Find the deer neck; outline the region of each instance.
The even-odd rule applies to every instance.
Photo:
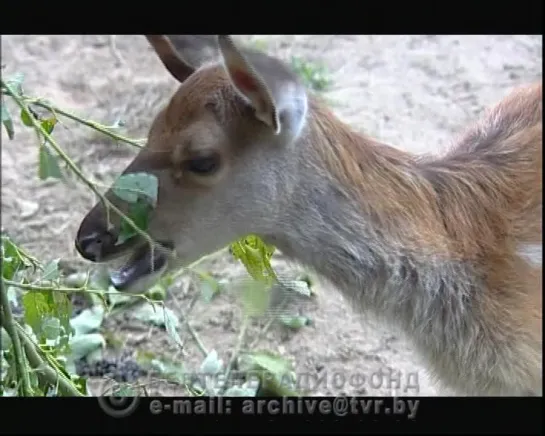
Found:
[[[287,217],[281,224],[283,229],[271,239],[286,256],[313,269],[336,287],[361,311],[370,311],[392,322],[425,342],[434,338],[433,348],[440,346],[436,339],[447,340],[448,324],[462,322],[467,295],[472,289],[453,280],[463,278],[468,270],[463,263],[452,261],[447,254],[447,243],[434,189],[421,170],[421,166],[413,156],[357,134],[315,103],[309,112],[309,119],[303,135],[297,146],[301,152],[297,170],[298,182],[291,196]]]

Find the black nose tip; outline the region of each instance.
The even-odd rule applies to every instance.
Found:
[[[78,235],[75,241],[76,248],[80,255],[89,261],[96,262],[100,261],[104,256],[105,252],[115,244],[115,236],[106,231],[101,232],[95,232],[85,235]]]

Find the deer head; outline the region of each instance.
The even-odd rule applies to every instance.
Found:
[[[177,44],[182,50],[178,52],[168,37],[147,35],[147,39],[167,71],[181,83],[170,101],[151,123],[147,144],[122,173],[148,172],[158,178],[158,199],[150,217],[147,232],[156,243],[154,251],[140,236],[116,245],[121,220],[113,213],[107,214],[103,202],[98,202],[82,221],[75,242],[78,252],[91,262],[107,262],[115,257],[133,253],[128,263],[112,276],[112,282],[119,290],[134,291],[168,268],[190,264],[205,255],[220,249],[237,239],[251,233],[270,236],[285,219],[284,211],[290,195],[297,185],[296,164],[301,153],[296,144],[304,126],[307,109],[307,97],[305,89],[291,70],[280,61],[265,54],[237,47],[231,37],[219,34],[216,39],[220,60],[198,67],[189,63],[184,56],[182,44]],[[125,212],[128,206],[110,190],[104,194],[116,207]]]

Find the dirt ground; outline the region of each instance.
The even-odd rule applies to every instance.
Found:
[[[241,37],[241,41],[259,40],[269,52],[287,60],[293,55],[326,64],[334,85],[324,94],[342,119],[388,143],[417,152],[438,152],[486,106],[499,100],[511,87],[542,77],[542,36],[372,36],[262,35]],[[169,97],[176,83],[165,71],[142,36],[117,36],[113,50],[108,36],[19,36],[2,36],[2,62],[6,76],[19,71],[25,75],[24,87],[27,94],[46,97],[61,107],[109,125],[118,117],[126,122],[125,135],[135,138],[143,138],[154,114]],[[325,289],[318,284],[316,300],[299,302],[295,308],[314,321],[294,334],[277,325],[272,326],[256,347],[279,352],[293,359],[297,373],[313,374],[323,378],[320,386],[311,386],[311,395],[337,395],[341,393],[356,395],[449,395],[447,391],[434,384],[400,332],[357,316],[334,289]],[[34,134],[16,124],[16,138],[10,142],[2,129],[2,226],[26,248],[45,261],[59,256],[77,266],[90,267],[77,257],[73,241],[80,220],[96,199],[78,183],[41,182],[37,176],[37,150]],[[58,140],[85,173],[99,183],[108,184],[136,153],[136,149],[111,141],[67,121],[54,132]],[[238,336],[240,305],[233,295],[225,294],[208,304],[199,300],[192,312],[191,322],[207,349],[215,349],[223,360],[228,360]],[[172,355],[177,351],[163,330],[146,328],[122,317],[110,324],[122,336],[128,338],[127,346]],[[244,274],[244,269],[222,252],[208,263],[207,269],[218,277],[236,277]],[[185,289],[180,285],[172,289],[166,306],[177,312],[188,305],[197,289]],[[191,341],[185,328],[180,328],[180,334],[187,342],[184,364],[195,369],[203,357]],[[373,374],[389,369],[402,372],[401,385],[396,392],[389,383],[371,382]],[[419,390],[408,389],[408,374],[418,374]],[[278,256],[274,265],[283,272],[291,268]],[[259,330],[257,325],[249,329],[250,343]]]

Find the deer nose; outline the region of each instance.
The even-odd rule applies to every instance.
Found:
[[[105,254],[109,252],[116,243],[116,236],[106,230],[101,231],[96,231],[89,233],[81,233],[77,235],[75,242],[76,249],[83,258],[93,262],[98,262],[105,257]]]

